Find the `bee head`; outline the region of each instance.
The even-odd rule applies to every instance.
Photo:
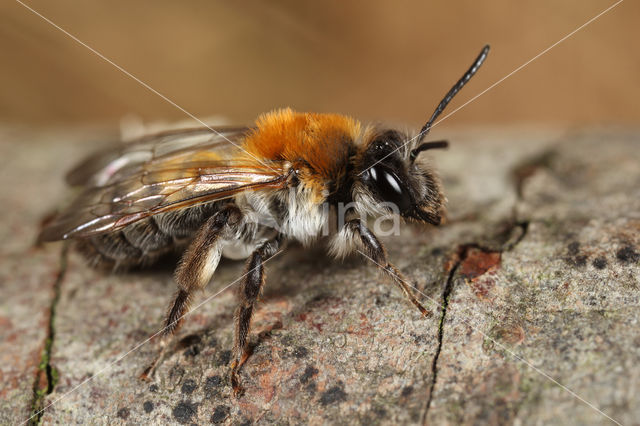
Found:
[[[433,144],[423,144],[407,156],[404,147],[407,137],[398,131],[392,130],[385,130],[372,137],[362,157],[360,177],[363,184],[374,199],[392,213],[397,213],[407,219],[439,225],[444,213],[444,198],[439,180],[430,170],[414,161],[419,152],[426,149],[445,146],[443,143]]]

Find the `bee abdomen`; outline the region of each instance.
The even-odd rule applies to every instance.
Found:
[[[176,243],[172,237],[165,234],[159,229],[152,220],[147,219],[128,226],[120,231],[91,237],[80,241],[80,249],[92,266],[117,269],[124,269],[144,265],[150,265],[163,255],[174,249]]]
[[[91,237],[80,241],[80,249],[93,266],[118,269],[125,269],[133,267],[151,265],[163,255],[180,247],[190,240],[207,218],[217,210],[215,204],[207,204],[186,209],[152,216],[129,225],[119,231]]]

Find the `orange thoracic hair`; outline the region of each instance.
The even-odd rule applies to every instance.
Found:
[[[349,161],[361,132],[361,126],[359,122],[349,117],[336,114],[298,113],[286,108],[261,115],[256,122],[256,129],[247,136],[244,143],[244,148],[254,156],[260,159],[278,161],[285,161],[291,163],[294,167],[309,168],[312,180],[319,184],[326,183],[340,179],[346,172]]]

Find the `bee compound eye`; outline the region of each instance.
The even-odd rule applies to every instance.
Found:
[[[401,212],[407,211],[411,206],[411,199],[405,186],[395,173],[383,167],[372,167],[369,171],[369,176],[374,187],[379,196],[385,201],[395,204],[400,211]]]

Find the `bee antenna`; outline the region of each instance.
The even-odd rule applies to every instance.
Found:
[[[410,162],[413,163],[416,159],[419,154],[423,151],[431,149],[443,149],[448,148],[449,144],[445,139],[440,141],[436,141],[426,142],[421,144],[416,148],[411,151],[409,156],[410,158]]]
[[[416,145],[420,144],[424,138],[429,132],[433,123],[444,110],[449,103],[453,98],[471,78],[478,70],[486,58],[488,54],[490,46],[486,44],[472,65],[466,72],[449,91],[441,101],[435,110],[428,122],[423,127],[418,135],[418,139]],[[429,148],[425,148],[421,150],[428,149]]]

